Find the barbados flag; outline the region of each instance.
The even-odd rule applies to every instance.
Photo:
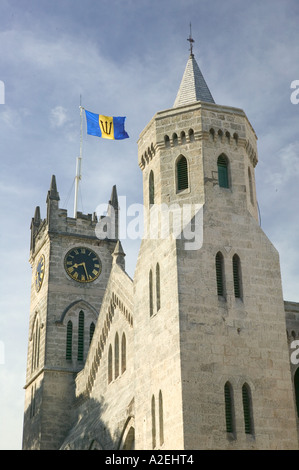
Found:
[[[124,125],[125,121],[125,117],[113,117],[96,114],[89,111],[85,110],[87,123],[87,132],[88,134],[113,140],[121,140],[130,137],[125,130]]]

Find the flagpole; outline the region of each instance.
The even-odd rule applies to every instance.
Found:
[[[74,211],[74,218],[78,217],[77,216],[78,191],[79,187],[79,182],[81,179],[81,171],[82,153],[83,133],[83,109],[84,109],[81,105],[81,94],[80,96],[80,107],[79,105],[80,111],[80,153],[78,158],[77,156],[76,166],[75,187]]]

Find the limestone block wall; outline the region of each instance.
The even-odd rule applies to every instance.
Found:
[[[96,327],[84,369],[76,376],[76,398],[74,405],[72,429],[62,445],[62,449],[87,449],[91,448],[104,449],[117,449],[124,446],[126,439],[122,440],[126,432],[128,423],[134,428],[134,366],[134,337],[132,304],[133,300],[132,291],[132,281],[129,277],[118,265],[114,264],[108,284]]]
[[[175,241],[168,239],[163,240],[143,240],[140,248],[134,280],[134,331],[135,403],[135,441],[136,449],[184,449],[183,435],[181,375],[180,364],[178,302],[177,287],[176,250]],[[156,283],[157,277],[157,264],[159,264],[160,288],[160,294],[157,295]],[[150,304],[149,275],[152,271],[152,310]]]
[[[197,253],[179,251],[179,280],[183,399],[185,448],[190,449],[198,448],[215,449],[231,448],[242,449],[250,448],[263,449],[296,449],[298,445],[288,349],[286,339],[279,262],[279,258],[275,249],[250,215],[237,219],[225,215],[221,220],[221,230],[209,223],[209,218],[204,216],[204,245]],[[234,435],[226,432],[224,385],[228,381],[233,388],[235,427]],[[252,399],[253,431],[250,435],[245,433],[242,397],[242,387],[245,382],[250,387]],[[224,259],[225,299],[217,296],[215,257],[220,249]],[[235,252],[240,257],[242,273],[242,299],[235,298],[232,261]],[[229,232],[234,232],[238,235],[228,238]]]

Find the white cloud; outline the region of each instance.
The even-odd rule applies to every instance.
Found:
[[[64,125],[68,121],[67,110],[62,106],[57,106],[51,110],[50,115],[50,122],[52,127],[60,127]]]

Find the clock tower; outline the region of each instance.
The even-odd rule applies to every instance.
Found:
[[[68,217],[67,210],[59,208],[59,194],[57,190],[55,175],[53,175],[47,197],[47,214],[45,220],[41,219],[39,206],[36,210],[31,223],[30,261],[32,268],[31,303],[30,314],[28,354],[25,390],[24,438],[23,449],[56,449],[71,424],[71,411],[75,396],[75,376],[84,366],[90,344],[112,265],[112,256],[117,241],[113,239],[99,239],[96,232],[98,221],[96,215],[78,213],[76,218]],[[118,206],[116,189],[114,186],[108,206],[108,214],[112,208],[117,215]],[[117,228],[113,231],[117,235]]]

